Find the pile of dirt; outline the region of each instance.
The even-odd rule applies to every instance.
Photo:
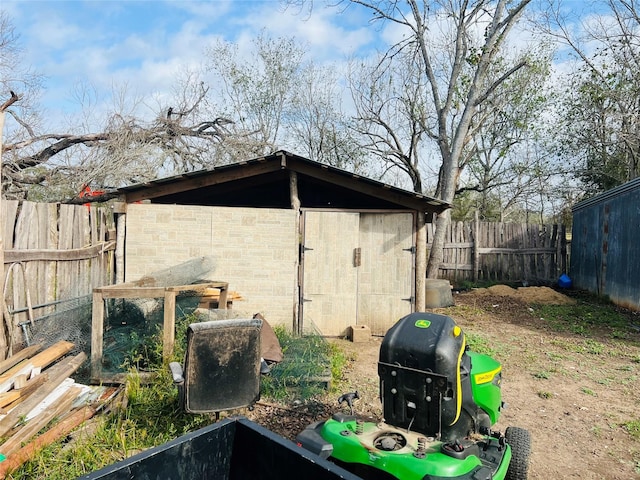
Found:
[[[538,287],[520,287],[515,289],[506,285],[496,285],[486,288],[481,288],[470,290],[472,295],[499,297],[508,297],[518,299],[529,304],[550,304],[559,305],[576,304],[575,300],[551,288],[542,286]]]

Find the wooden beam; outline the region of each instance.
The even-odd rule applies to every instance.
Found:
[[[53,249],[5,250],[4,262],[8,264],[24,261],[70,261],[91,259],[97,257],[107,251],[115,250],[116,242],[103,242],[103,243],[88,247],[82,248],[58,250],[60,249]]]
[[[427,237],[425,212],[418,211],[414,216],[415,234],[415,247],[416,249],[414,257],[415,265],[415,300],[414,311],[423,312],[426,305],[426,286],[427,256],[426,243]]]
[[[98,289],[94,289],[93,295],[92,312],[91,345],[91,380],[98,383],[101,376],[102,366],[103,341],[104,321],[104,298],[102,294]]]
[[[162,184],[158,184],[154,182],[149,182],[148,186],[132,191],[125,191],[124,193],[127,203],[133,203],[137,201],[159,197],[224,183],[280,170],[281,168],[280,164],[275,162],[261,162],[242,166],[220,167],[209,171],[198,173],[191,177],[180,179],[176,178],[173,182]]]
[[[164,309],[163,332],[163,358],[166,360],[170,359],[173,352],[175,337],[175,316],[176,296],[176,292],[168,290],[165,294],[164,299]]]

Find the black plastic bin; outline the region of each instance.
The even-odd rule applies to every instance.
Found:
[[[360,480],[360,478],[306,450],[292,442],[243,417],[231,417],[206,427],[79,478],[90,480],[189,480],[234,480],[245,479],[260,480],[303,479],[308,480],[333,479]]]

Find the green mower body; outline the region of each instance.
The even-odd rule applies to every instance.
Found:
[[[367,421],[352,413],[335,413],[331,419],[311,425],[298,436],[298,444],[336,463],[364,479],[373,480],[437,480],[444,479],[477,480],[525,480],[527,475],[530,440],[527,430],[509,427],[504,436],[491,428],[499,419],[503,403],[501,397],[501,364],[489,356],[469,351],[462,331],[449,316],[418,312],[402,317],[385,335],[380,350],[378,369],[384,420],[377,422]]]

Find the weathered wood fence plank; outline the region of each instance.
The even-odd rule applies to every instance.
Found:
[[[2,203],[4,258],[4,273],[2,277],[5,293],[2,306],[3,326],[0,330],[0,360],[11,354],[12,345],[23,340],[21,330],[22,324],[55,312],[61,302],[92,294],[93,288],[114,284],[113,271],[115,244],[115,225],[112,211],[109,207],[83,206],[12,201],[8,200]]]
[[[525,224],[480,222],[476,218],[475,222],[452,222],[446,235],[443,259],[439,272],[439,277],[458,283],[465,281],[494,281],[550,284],[556,282],[558,277],[566,271],[568,259],[566,236],[566,228],[561,225],[529,225]],[[427,230],[427,248],[430,248],[433,235],[433,224],[429,224]]]

